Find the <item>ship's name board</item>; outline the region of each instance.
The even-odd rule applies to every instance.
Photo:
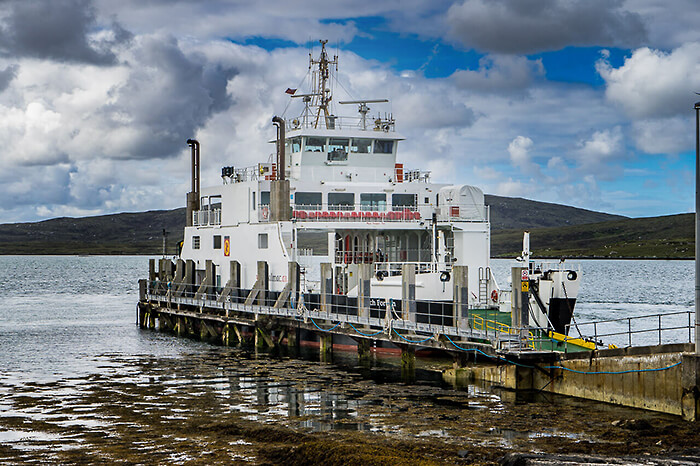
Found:
[[[406,209],[402,211],[379,212],[333,211],[313,211],[297,210],[293,211],[293,217],[299,219],[338,220],[348,219],[361,220],[375,220],[379,221],[392,220],[420,220],[421,216],[420,212]]]

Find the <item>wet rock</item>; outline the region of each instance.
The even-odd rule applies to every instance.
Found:
[[[612,424],[618,427],[629,430],[634,431],[644,431],[651,430],[654,428],[647,420],[641,419],[631,419],[627,420],[623,420],[615,421]]]

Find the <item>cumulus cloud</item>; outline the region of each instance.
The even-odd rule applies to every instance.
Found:
[[[670,52],[655,50],[646,47],[635,50],[618,69],[613,67],[605,55],[596,63],[596,68],[606,85],[606,97],[611,101],[621,106],[628,115],[637,118],[648,118],[667,117],[690,112],[695,96],[693,92],[700,90],[700,42],[685,44]]]
[[[67,162],[67,155],[56,142],[61,137],[62,131],[62,122],[61,115],[45,106],[40,102],[36,101],[28,104],[25,109],[17,108],[0,108],[0,137],[12,150],[4,152],[0,159],[13,165],[52,165]]]
[[[470,90],[481,92],[521,91],[528,88],[536,78],[544,76],[544,69],[541,59],[533,60],[520,56],[496,55],[488,55],[479,59],[479,68],[475,70],[458,70],[452,76],[458,86]]]
[[[58,2],[50,0],[22,1],[8,1],[9,12],[0,26],[0,49],[6,55],[31,57],[61,61],[89,63],[99,65],[115,64],[116,57],[111,47],[130,41],[131,34],[115,22],[111,34],[104,34],[100,40],[92,40],[89,35],[96,26],[95,10],[89,0],[69,0]]]
[[[227,83],[236,73],[235,69],[215,64],[207,64],[201,57],[185,55],[174,37],[143,37],[133,52],[133,60],[128,80],[112,91],[112,101],[100,111],[105,124],[111,128],[105,140],[104,152],[116,158],[138,158],[171,157],[181,151],[183,135],[193,135],[199,127],[203,126],[213,113],[227,109],[232,103],[226,92]]]
[[[623,133],[620,126],[613,127],[615,128],[596,131],[587,139],[579,142],[579,146],[577,153],[579,156],[579,164],[580,170],[588,176],[596,175],[598,178],[610,180],[621,173],[621,167],[614,165],[622,160],[626,155],[624,149]]]
[[[641,44],[647,35],[640,15],[624,10],[622,0],[573,0],[564,2],[555,0],[466,0],[450,7],[447,13],[450,36],[465,46],[488,52],[512,54],[526,54],[549,50],[557,50],[571,45],[582,46],[633,46]]]
[[[508,146],[508,152],[510,155],[511,162],[516,166],[528,171],[534,166],[529,154],[534,144],[533,143],[532,139],[522,136],[518,136],[512,140]]]
[[[692,147],[695,143],[694,138],[694,133],[689,130],[688,117],[670,117],[672,118],[650,119],[641,120],[632,122],[632,135],[637,148],[649,154],[677,154]]]

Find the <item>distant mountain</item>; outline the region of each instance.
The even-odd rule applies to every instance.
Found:
[[[168,255],[177,252],[176,243],[182,240],[185,221],[185,208],[172,210],[126,213],[78,218],[59,218],[38,222],[0,225],[0,254],[158,254],[162,252],[162,232],[164,228],[168,233],[167,241]],[[533,245],[541,245],[554,253],[564,245],[570,246],[569,240],[581,240],[575,243],[578,250],[585,250],[587,230],[567,230],[572,225],[581,225],[595,223],[594,231],[602,231],[604,225],[628,221],[639,221],[639,232],[633,233],[646,238],[648,234],[666,224],[667,220],[659,220],[657,226],[654,219],[629,219],[619,216],[566,206],[523,199],[486,195],[486,201],[489,205],[493,232],[492,254],[510,255],[520,250],[523,230],[533,230]],[[678,238],[672,234],[680,230],[675,227],[669,227],[667,238]],[[564,238],[560,235],[570,231],[573,236]],[[537,228],[550,227],[541,233]],[[653,225],[645,231],[643,224]],[[619,237],[610,234],[610,239]],[[606,241],[603,234],[601,244]]]
[[[162,252],[163,228],[168,232],[169,253],[174,253],[176,243],[182,239],[185,222],[185,207],[180,209],[117,214],[77,218],[64,217],[31,223],[0,224],[0,254],[150,254]]]
[[[524,230],[536,228],[556,227],[570,225],[576,225],[603,222],[613,220],[621,220],[627,217],[599,212],[557,204],[529,200],[521,198],[504,197],[486,194],[485,203],[490,206],[490,217],[492,230],[513,229],[520,229]]]
[[[581,225],[550,228],[530,229],[530,244],[534,257],[546,258],[573,257],[617,258],[694,258],[695,250],[695,214],[681,214],[668,216],[628,219]],[[521,254],[523,233],[520,229],[493,231],[491,254],[494,257],[515,257]]]

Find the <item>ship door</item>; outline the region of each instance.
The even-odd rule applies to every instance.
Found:
[[[335,281],[335,294],[342,295],[347,294],[348,290],[348,280],[347,267],[343,265],[335,265]]]

